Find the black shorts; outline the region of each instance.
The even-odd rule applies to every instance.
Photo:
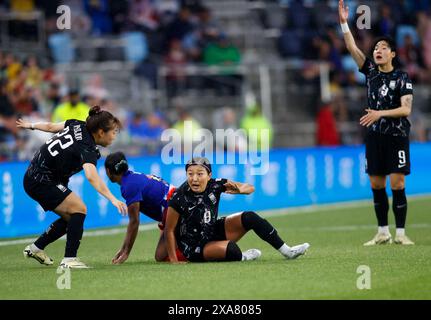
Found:
[[[178,246],[181,251],[188,261],[193,262],[204,262],[203,251],[204,248],[207,243],[213,241],[222,241],[226,240],[225,225],[225,217],[218,219],[214,225],[214,233],[211,238],[201,242],[197,245],[188,245],[187,243],[180,241],[178,242]]]
[[[46,211],[52,211],[59,206],[72,191],[66,186],[61,184],[49,184],[41,183],[36,180],[32,178],[26,173],[23,180],[23,185],[26,192],[30,197],[40,204],[42,208]]]
[[[405,175],[410,175],[410,161],[409,138],[407,137],[386,135],[370,131],[367,135],[366,140],[366,173],[371,176],[385,176],[394,173],[401,173]]]

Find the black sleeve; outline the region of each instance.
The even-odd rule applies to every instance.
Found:
[[[70,126],[71,125],[75,125],[84,123],[86,123],[75,119],[69,119],[65,121],[65,123],[64,127]]]
[[[412,82],[409,77],[407,73],[403,72],[402,75],[401,83],[400,94],[401,97],[407,95],[413,94],[413,87]]]
[[[213,183],[213,187],[217,193],[221,194],[222,193],[226,191],[226,187],[223,185],[226,184],[228,180],[223,178],[217,178],[219,179],[214,179]]]
[[[183,211],[181,204],[181,200],[180,193],[177,191],[176,191],[168,202],[168,206],[173,208],[174,209],[178,212],[178,214],[182,215]]]
[[[84,145],[84,146],[81,147],[81,152],[82,164],[89,163],[91,163],[97,166],[97,161],[100,157],[100,154],[97,148],[93,147],[88,147]]]
[[[362,68],[359,69],[360,72],[367,76],[371,73],[371,71],[375,70],[377,66],[376,65],[372,60],[367,57]]]

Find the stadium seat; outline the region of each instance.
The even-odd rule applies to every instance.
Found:
[[[56,63],[69,63],[74,61],[75,57],[75,51],[70,34],[62,32],[60,33],[56,33],[49,36],[48,42],[51,52],[53,58]]]
[[[125,51],[125,56],[127,61],[137,63],[143,61],[147,57],[148,53],[148,47],[147,40],[144,34],[140,32],[129,32],[123,34],[124,47]]]

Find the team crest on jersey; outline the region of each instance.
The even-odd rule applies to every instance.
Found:
[[[217,200],[214,194],[212,193],[211,192],[208,196],[212,203],[215,204],[216,204]]]
[[[393,90],[396,88],[396,81],[395,80],[391,80],[389,86],[390,89]]]

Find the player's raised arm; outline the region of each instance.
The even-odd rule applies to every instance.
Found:
[[[112,260],[112,264],[120,264],[127,260],[130,253],[132,249],[139,229],[140,217],[139,206],[139,202],[136,202],[129,205],[128,208],[129,221],[127,229],[127,233],[122,246]]]
[[[127,214],[127,208],[126,204],[118,200],[110,191],[104,182],[100,177],[98,173],[95,165],[91,163],[84,163],[83,168],[87,179],[94,188],[102,195],[106,198],[118,209],[119,213],[123,214],[123,215]]]
[[[244,183],[236,182],[228,180],[224,185],[226,189],[225,193],[232,194],[249,194],[253,193],[255,189],[254,186],[247,183]]]
[[[362,51],[358,48],[356,44],[353,36],[349,29],[348,23],[349,9],[344,3],[344,0],[339,0],[339,17],[341,26],[344,36],[345,43],[348,50],[352,56],[359,68],[362,68],[366,60],[366,57]]]
[[[64,129],[65,122],[57,123],[45,122],[41,122],[33,123],[25,121],[22,119],[18,119],[16,122],[17,127],[20,128],[29,129],[34,130],[34,129],[42,131],[56,133]]]

